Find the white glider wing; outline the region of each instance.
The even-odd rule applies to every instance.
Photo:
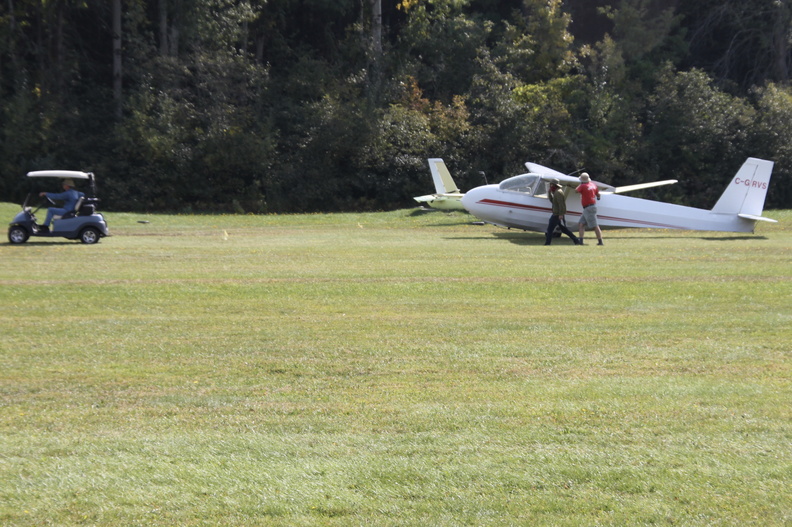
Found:
[[[671,180],[665,180],[631,185],[616,187],[612,192],[617,194],[629,192],[642,189],[650,188],[667,185],[674,184],[678,182],[678,180],[673,179]]]

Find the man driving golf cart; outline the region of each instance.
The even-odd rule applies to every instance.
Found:
[[[30,236],[53,237],[63,237],[69,239],[78,239],[87,244],[92,244],[109,235],[107,224],[102,214],[95,212],[97,203],[94,174],[75,171],[50,170],[30,172],[26,175],[33,181],[39,178],[59,178],[64,191],[60,193],[36,192],[31,191],[27,196],[22,206],[22,211],[15,216],[9,227],[8,238],[12,244],[21,244],[26,242]],[[41,224],[37,223],[35,213],[44,206],[49,207],[45,222]],[[75,189],[75,181],[88,181],[87,195]],[[46,200],[34,210],[27,204],[37,196]],[[53,200],[63,201],[63,205],[58,207]]]
[[[63,179],[62,186],[64,191],[60,193],[55,193],[43,192],[39,193],[39,197],[45,197],[52,201],[63,201],[62,208],[54,207],[49,207],[46,216],[45,222],[39,226],[42,232],[49,232],[49,227],[55,214],[62,217],[66,214],[75,210],[78,200],[84,199],[85,195],[75,189],[75,185],[73,179]]]

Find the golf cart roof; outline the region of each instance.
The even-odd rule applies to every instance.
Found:
[[[36,177],[48,177],[78,179],[82,179],[87,180],[92,178],[93,174],[78,171],[56,170],[45,170],[41,171],[33,171],[27,173],[27,177],[35,178]]]

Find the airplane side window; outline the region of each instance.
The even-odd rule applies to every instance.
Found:
[[[541,182],[541,178],[534,176],[523,175],[507,179],[500,184],[500,190],[527,193],[532,195],[537,184],[537,183]]]
[[[548,198],[549,186],[543,179],[538,179],[532,194],[533,197]]]

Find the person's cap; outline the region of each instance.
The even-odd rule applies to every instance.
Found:
[[[74,181],[71,179],[64,179],[63,181],[63,185],[67,185],[72,188],[76,187]]]
[[[550,180],[551,185],[560,186],[560,180],[556,178]]]
[[[582,173],[579,178],[581,182],[586,183],[590,182],[590,178],[588,174],[589,173]]]

